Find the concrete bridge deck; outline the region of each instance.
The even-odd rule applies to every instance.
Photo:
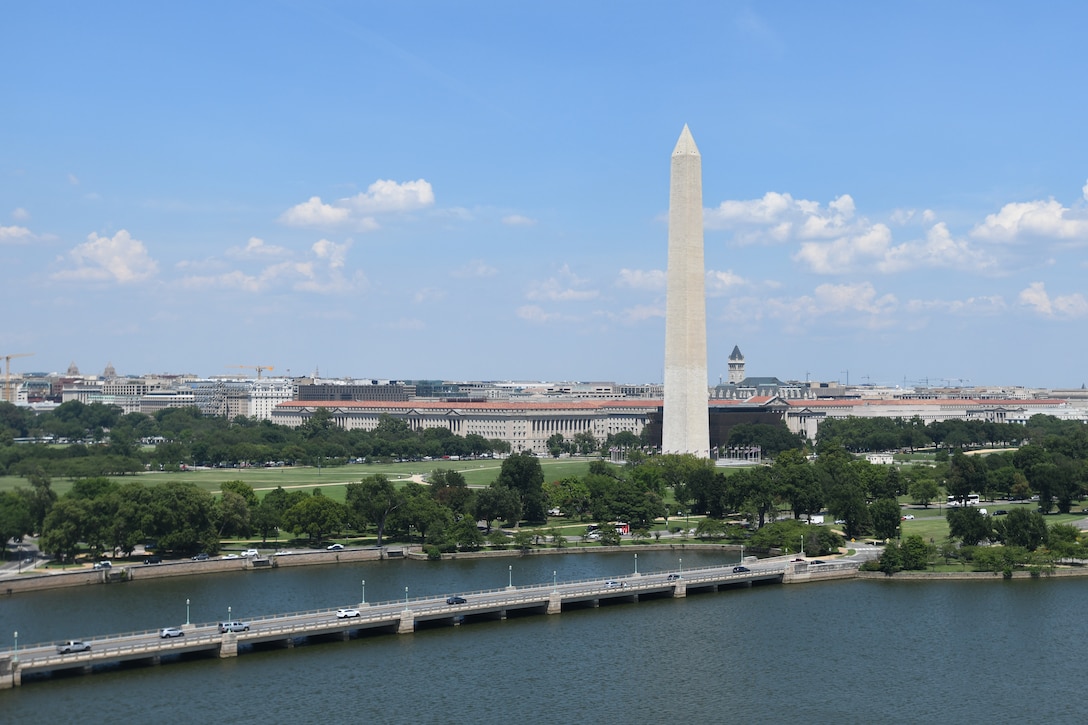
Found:
[[[346,606],[359,610],[358,617],[338,618],[336,609],[323,609],[245,619],[248,631],[220,633],[217,623],[183,624],[184,636],[161,639],[158,630],[120,634],[82,640],[92,647],[87,652],[59,654],[56,643],[37,644],[0,652],[0,690],[20,685],[24,675],[76,669],[92,673],[95,668],[128,662],[161,663],[163,658],[197,655],[232,657],[244,651],[269,646],[292,647],[298,642],[326,639],[346,639],[365,630],[410,633],[418,627],[449,626],[486,619],[504,619],[511,615],[557,614],[566,609],[638,601],[642,598],[678,598],[693,593],[770,583],[853,576],[858,568],[855,562],[829,563],[810,567],[808,562],[780,560],[751,561],[739,572],[736,564],[630,575],[619,577],[559,582],[461,593],[465,603],[449,604],[445,595]]]

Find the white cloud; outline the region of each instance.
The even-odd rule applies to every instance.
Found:
[[[747,284],[746,280],[732,272],[732,270],[720,271],[711,270],[706,272],[706,292],[708,296],[718,296],[726,293],[732,289]]]
[[[400,183],[389,180],[379,180],[370,185],[366,191],[330,204],[316,196],[283,212],[277,221],[290,226],[324,228],[347,226],[363,232],[376,230],[380,226],[371,214],[412,211],[434,205],[434,195],[431,185],[423,179],[419,180]]]
[[[997,213],[989,215],[971,231],[971,236],[985,241],[1003,243],[1020,243],[1036,238],[1043,238],[1078,241],[1088,243],[1088,215],[1082,210],[1074,210],[1064,207],[1052,197],[1047,201],[1016,202],[1007,204]]]
[[[781,318],[795,324],[810,319],[833,315],[841,322],[852,323],[859,319],[871,328],[891,324],[890,315],[899,306],[896,297],[891,294],[879,295],[870,282],[852,284],[824,284],[817,287],[812,294],[793,298],[772,298],[764,301],[754,300],[734,300],[735,304],[749,310],[761,308],[771,317]]]
[[[1008,307],[1003,297],[999,295],[972,297],[960,300],[922,300],[918,299],[910,300],[904,304],[904,309],[911,314],[921,313],[930,314],[973,316],[991,316],[1005,312]]]
[[[181,280],[184,286],[197,289],[221,288],[256,293],[276,289],[327,294],[353,292],[365,289],[368,285],[368,280],[362,271],[346,274],[347,255],[352,243],[337,244],[322,238],[311,246],[309,255],[306,259],[285,260],[267,266],[253,273],[240,270],[233,270],[219,274],[191,275]],[[249,243],[262,251],[248,256],[257,259],[266,256],[263,243],[255,244],[261,240],[254,238]]]
[[[360,212],[373,213],[409,211],[432,206],[435,200],[433,190],[429,182],[422,179],[400,183],[390,180],[379,180],[370,185],[367,191],[341,201],[340,205],[349,206]]]
[[[421,320],[413,318],[400,318],[400,319],[388,322],[386,325],[387,328],[397,330],[421,330],[426,328],[425,322]]]
[[[14,220],[19,221],[26,221],[30,219],[30,213],[25,209],[20,207],[13,210],[11,215]]]
[[[251,237],[247,242],[246,247],[233,247],[227,250],[227,255],[232,257],[243,258],[251,258],[274,257],[285,256],[291,253],[289,250],[280,246],[266,244],[262,239],[255,237]]]
[[[634,270],[625,268],[620,270],[617,286],[643,290],[656,291],[665,290],[667,285],[667,276],[664,270]]]
[[[20,226],[0,226],[0,244],[12,244],[27,243],[36,239],[36,236],[27,228]]]
[[[538,222],[534,219],[520,215],[513,214],[502,217],[502,222],[504,225],[511,226],[532,226]]]
[[[122,229],[112,237],[101,237],[92,232],[88,237],[88,241],[74,248],[68,255],[69,261],[76,266],[72,269],[63,270],[53,275],[54,279],[101,281],[114,281],[122,283],[141,281],[154,276],[158,270],[158,264],[150,255],[142,242],[131,238],[130,233]]]
[[[633,323],[655,318],[664,318],[665,314],[664,308],[660,306],[638,305],[633,307],[624,309],[620,314],[621,320],[628,323]]]
[[[920,267],[933,268],[950,268],[977,271],[986,271],[996,269],[997,263],[995,259],[981,250],[973,248],[967,240],[954,238],[944,222],[935,225],[928,230],[925,240],[908,242],[886,250],[877,264],[877,269],[882,272],[892,273]]]
[[[70,184],[73,185],[79,185],[80,183],[79,179],[73,174],[69,173],[67,177]]]
[[[473,260],[451,272],[451,276],[462,278],[485,277],[491,277],[498,273],[497,269],[489,265],[482,260]]]
[[[425,287],[416,291],[413,296],[413,302],[420,303],[443,300],[446,296],[446,292],[442,289],[433,287]]]
[[[320,227],[335,226],[343,223],[348,220],[351,212],[347,209],[324,204],[318,196],[313,196],[307,201],[290,208],[279,217],[280,222],[289,226],[310,227]]]
[[[544,323],[558,320],[561,316],[557,313],[550,313],[546,312],[540,307],[536,305],[527,305],[519,307],[516,311],[516,315],[520,318],[527,321],[537,323]]]
[[[1051,298],[1047,292],[1043,282],[1034,282],[1027,288],[1021,291],[1018,297],[1019,302],[1039,314],[1046,317],[1079,318],[1088,316],[1088,299],[1083,295],[1079,293]]]
[[[587,280],[579,277],[571,271],[568,265],[564,265],[557,276],[541,281],[532,283],[526,294],[527,299],[542,301],[579,301],[597,298],[599,294],[598,290],[578,289],[586,284]]]
[[[882,258],[888,250],[891,242],[891,231],[884,223],[870,226],[857,227],[857,234],[848,234],[829,242],[804,242],[791,259],[806,264],[812,271],[821,274],[832,274],[852,271],[855,267]]]

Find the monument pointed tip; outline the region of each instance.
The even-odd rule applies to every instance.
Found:
[[[693,137],[687,124],[685,124],[680,135],[673,153],[674,155],[683,154],[687,154],[700,155],[695,143]]]

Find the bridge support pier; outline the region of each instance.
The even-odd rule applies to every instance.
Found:
[[[410,610],[404,610],[400,619],[397,631],[398,634],[409,634],[414,632],[414,616]]]
[[[228,632],[223,634],[220,645],[219,654],[220,658],[225,658],[236,657],[238,653],[237,642],[237,638],[234,633]]]
[[[686,598],[686,583],[679,579],[674,586],[673,593],[673,598]]]
[[[549,598],[546,613],[549,614],[559,614],[562,610],[562,596],[557,592],[552,592]]]
[[[18,666],[18,661],[9,657],[4,659],[0,660],[0,690],[13,688],[21,685],[21,673]]]

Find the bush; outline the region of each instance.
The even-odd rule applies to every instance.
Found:
[[[440,560],[442,557],[442,551],[438,546],[434,545],[429,545],[425,548],[428,560]]]

